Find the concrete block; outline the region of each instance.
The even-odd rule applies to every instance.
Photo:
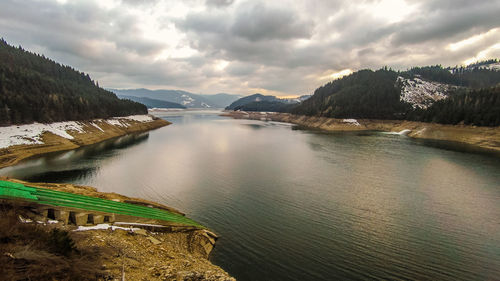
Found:
[[[55,219],[64,223],[64,224],[68,224],[69,218],[69,213],[68,211],[60,210],[54,210],[55,218]]]
[[[79,226],[86,225],[87,223],[88,217],[88,213],[76,213],[75,216],[75,222],[77,226]]]
[[[93,223],[96,224],[102,224],[104,221],[104,216],[102,215],[94,215],[93,218]]]

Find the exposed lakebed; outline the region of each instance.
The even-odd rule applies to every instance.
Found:
[[[375,132],[331,133],[295,129],[291,125],[282,123],[231,119],[218,116],[216,111],[181,111],[157,114],[174,124],[145,134],[127,136],[71,151],[55,153],[23,162],[16,166],[1,169],[0,174],[30,181],[63,182],[94,186],[100,190],[153,200],[180,210],[221,235],[211,259],[239,280],[425,279],[434,280],[493,280],[500,276],[500,159],[496,156],[463,152],[433,147],[406,137]]]

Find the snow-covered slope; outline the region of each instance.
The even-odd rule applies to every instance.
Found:
[[[67,139],[74,139],[74,137],[68,132],[85,133],[83,122],[73,121],[67,121],[65,122],[58,122],[47,124],[36,123],[23,125],[15,125],[4,127],[0,127],[0,149],[16,145],[26,145],[43,144],[42,135],[45,131]],[[99,119],[93,120],[90,124],[102,132],[104,130],[99,125],[103,123],[121,127],[130,127],[130,121],[143,122],[149,122],[153,120],[151,116],[147,115],[132,115],[134,116],[122,117],[116,117],[109,119]]]
[[[437,82],[424,80],[419,77],[416,77],[409,79],[399,76],[396,81],[396,84],[401,86],[401,93],[400,100],[411,104],[413,108],[417,108],[426,109],[435,102],[443,99],[447,98],[450,90],[457,88],[454,86]]]

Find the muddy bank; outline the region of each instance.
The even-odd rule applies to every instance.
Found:
[[[90,120],[91,121],[61,122],[50,124],[34,124],[4,127],[0,127],[2,146],[0,146],[0,168],[13,165],[24,159],[37,155],[52,152],[75,149],[79,147],[96,143],[112,138],[122,136],[128,134],[146,131],[162,127],[170,124],[169,122],[149,115],[134,116],[118,118]]]
[[[4,254],[0,259],[3,265],[4,276],[8,276],[7,280],[23,280],[30,277],[40,280],[51,280],[55,277],[60,280],[72,279],[85,280],[235,280],[219,267],[212,264],[208,258],[217,237],[208,230],[194,227],[162,227],[158,225],[170,225],[169,221],[151,221],[138,217],[136,222],[129,223],[123,222],[135,218],[117,217],[115,221],[97,225],[87,222],[87,225],[76,225],[72,222],[51,219],[48,214],[38,211],[46,207],[29,201],[13,200],[3,197],[0,200],[0,207],[4,214],[0,220],[0,226],[4,226],[0,232],[3,243],[0,248]],[[38,187],[131,203],[174,211],[170,208],[161,204],[138,198],[132,198],[114,193],[102,193],[91,187],[66,184],[32,183],[4,178],[0,178],[33,187]],[[55,234],[64,234],[64,240],[51,241],[55,229],[60,230]],[[51,270],[40,270],[47,262],[47,256],[52,258]],[[76,262],[87,270],[74,270],[70,265]],[[40,237],[47,236],[48,240],[33,241],[33,235]],[[207,251],[207,240],[212,245]],[[24,270],[17,270],[21,265]],[[45,206],[50,209],[58,207]],[[62,254],[61,249],[66,249]]]
[[[500,127],[481,127],[462,125],[447,125],[399,120],[382,120],[360,119],[338,119],[321,117],[293,115],[287,113],[257,112],[228,111],[221,115],[238,119],[264,120],[290,123],[309,128],[314,128],[329,131],[354,131],[373,130],[400,133],[413,138],[456,142],[474,146],[480,148],[500,152]]]

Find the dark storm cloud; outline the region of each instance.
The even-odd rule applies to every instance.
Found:
[[[277,91],[286,94],[304,94],[327,82],[331,74],[346,69],[378,68],[386,65],[402,69],[416,65],[434,64],[455,65],[476,56],[481,52],[500,56],[500,0],[483,1],[439,0],[406,1],[407,6],[400,0],[370,0],[358,1],[336,0],[286,0],[278,1],[188,0],[184,1],[164,0],[87,0],[59,3],[54,0],[39,1],[31,0],[24,1],[2,0],[0,4],[0,35],[8,41],[88,72],[105,87],[131,87],[182,88],[198,92],[232,92],[249,94],[253,91]],[[449,45],[480,34],[475,40],[451,49]]]

